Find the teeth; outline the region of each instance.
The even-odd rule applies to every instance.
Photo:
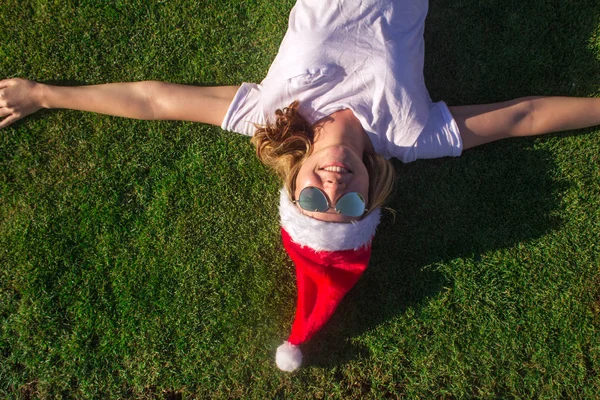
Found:
[[[323,168],[323,170],[331,172],[346,173],[350,172],[345,168],[337,166],[328,166],[330,167]]]

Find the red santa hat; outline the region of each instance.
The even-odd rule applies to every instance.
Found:
[[[292,372],[301,366],[302,354],[298,346],[311,338],[329,319],[346,293],[354,286],[368,265],[371,252],[371,242],[380,219],[380,210],[376,209],[360,220],[349,223],[339,223],[320,221],[305,215],[289,199],[283,188],[280,195],[280,210],[282,240],[285,248],[296,267],[298,297],[296,314],[289,339],[277,348],[276,363],[281,370]]]

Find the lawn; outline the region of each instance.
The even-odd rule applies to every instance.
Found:
[[[0,132],[0,397],[13,398],[397,398],[595,398],[600,389],[600,130],[592,129],[496,143],[465,152],[461,157],[397,164],[398,186],[383,220],[375,239],[370,267],[324,329],[304,348],[305,366],[294,374],[281,373],[274,364],[275,348],[287,337],[294,314],[296,293],[293,266],[280,245],[277,205],[279,182],[256,159],[248,138],[197,123],[137,121],[65,110],[42,111]],[[229,85],[262,80],[284,34],[293,0],[203,1],[2,1],[0,13],[0,77],[20,77],[63,85],[149,80],[205,85]],[[567,2],[560,0],[431,0],[426,36],[426,79],[432,98],[453,105],[500,101],[527,95],[600,96],[600,5],[594,0]]]

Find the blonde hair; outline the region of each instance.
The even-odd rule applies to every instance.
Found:
[[[282,180],[290,201],[294,199],[296,180],[299,171],[305,159],[312,153],[314,136],[313,128],[298,112],[299,102],[295,101],[287,107],[275,111],[275,123],[268,123],[263,126],[257,125],[255,133],[251,141],[255,145],[258,158],[266,165],[273,169]],[[372,152],[365,152],[362,157],[369,175],[369,203],[366,207],[371,211],[385,204],[393,189],[395,178],[395,170],[391,163],[380,155]]]

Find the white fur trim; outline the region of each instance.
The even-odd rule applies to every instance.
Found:
[[[302,354],[298,346],[293,345],[286,341],[277,348],[276,357],[276,363],[279,368],[284,371],[289,372],[293,372],[301,366],[302,362]]]
[[[336,251],[354,249],[358,249],[370,243],[375,233],[380,220],[380,209],[376,209],[360,220],[349,223],[340,223],[320,221],[303,214],[288,198],[286,191],[282,189],[280,193],[280,211],[281,225],[295,243],[311,248],[316,251]]]

